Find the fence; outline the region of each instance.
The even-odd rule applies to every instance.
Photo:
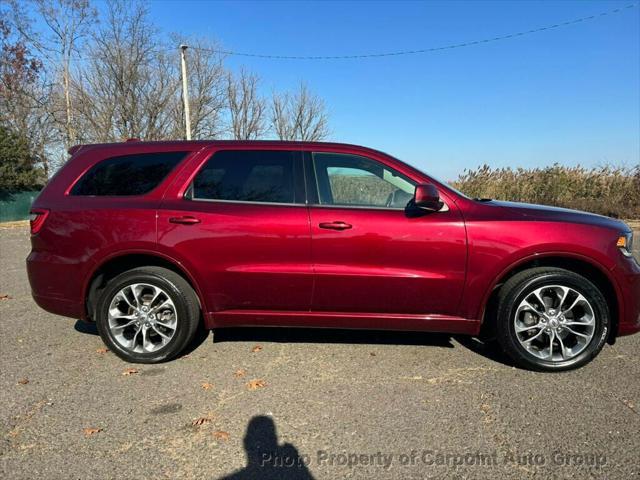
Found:
[[[14,221],[19,220],[25,220],[29,218],[29,213],[31,205],[39,193],[39,191],[26,191],[24,192],[18,192],[14,193],[0,192],[0,222]]]

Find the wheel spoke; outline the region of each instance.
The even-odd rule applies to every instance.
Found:
[[[535,340],[538,338],[544,333],[544,329],[541,329],[537,334],[521,342],[524,344],[529,344],[534,340]]]
[[[135,333],[131,340],[128,348],[132,351],[135,351],[137,345],[136,340],[138,336],[138,335],[142,329],[142,327],[138,327],[138,328]]]
[[[559,285],[559,289],[562,291],[562,295],[559,299],[559,301],[557,309],[562,312],[562,306],[568,295],[570,291],[570,289],[566,287],[560,286]]]
[[[131,286],[131,290],[134,296],[136,302],[136,306],[139,308],[143,306],[144,302],[142,296],[143,286],[139,284],[135,284]]]
[[[533,292],[533,293],[540,303],[542,308],[542,311],[546,313],[547,312],[547,308],[546,303],[545,303],[543,298],[540,293],[541,293],[541,289],[539,289]]]
[[[563,361],[566,357],[565,347],[560,335],[556,335],[556,337],[558,340],[560,347],[560,351]]]
[[[151,351],[151,347],[153,346],[152,342],[148,339],[148,328],[143,326],[142,331],[143,351],[148,352],[146,351]]]
[[[159,335],[164,339],[168,341],[171,337],[163,333],[159,330],[152,326],[153,331]]]
[[[516,323],[515,328],[517,333],[520,333],[529,331],[535,329],[539,329],[544,328],[538,323],[534,325],[530,326],[522,327],[519,327]]]
[[[124,300],[130,308],[136,309],[137,307],[136,305],[132,304],[132,303],[129,299],[125,291],[125,289],[122,289],[117,296],[117,298],[120,298]]]
[[[173,305],[173,303],[169,297],[168,299],[163,302],[159,305],[155,307],[150,310],[150,313],[154,313],[154,314],[159,310],[163,308],[168,305],[174,306]]]
[[[132,320],[124,324],[111,327],[111,330],[119,330],[124,329],[136,323],[136,320]]]
[[[563,310],[562,309],[562,313],[566,313],[573,310],[579,303],[584,302],[588,304],[587,300],[581,295],[579,293],[576,299],[575,299],[569,307]]]
[[[175,325],[170,325],[156,320],[155,325],[164,327],[175,331],[176,327]]]
[[[160,289],[154,286],[152,286],[154,291],[152,299],[149,302],[147,306],[151,309],[152,308],[154,303],[160,296],[164,294],[164,292]]]
[[[555,337],[555,333],[556,332],[553,331],[549,332],[549,351],[548,358],[552,360],[553,358],[553,341]]]
[[[543,313],[538,309],[537,309],[529,302],[525,299],[521,304],[519,308],[519,310],[530,310],[538,314]]]
[[[595,318],[591,317],[585,322],[580,322],[572,321],[566,322],[562,325],[569,326],[593,326],[595,322]]]
[[[566,326],[566,324],[565,323],[565,328],[571,333],[578,336],[586,339],[590,339],[593,335],[584,334],[576,331],[571,328]]]

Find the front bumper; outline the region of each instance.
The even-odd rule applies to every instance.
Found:
[[[626,258],[624,264],[617,266],[614,270],[619,286],[621,292],[622,302],[620,310],[620,315],[617,335],[622,336],[629,335],[640,332],[640,265],[634,259]]]

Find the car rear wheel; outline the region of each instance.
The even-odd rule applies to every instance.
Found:
[[[497,324],[497,339],[503,349],[518,365],[529,369],[545,371],[560,371],[580,367],[591,361],[603,349],[610,327],[610,318],[607,304],[602,294],[596,286],[584,277],[568,270],[542,267],[524,271],[509,279],[502,288],[499,297]]]
[[[142,267],[127,271],[113,278],[102,291],[96,308],[96,321],[99,333],[104,342],[114,353],[128,362],[139,363],[156,363],[168,360],[178,355],[194,337],[198,326],[200,313],[196,294],[185,279],[171,270],[159,267]]]

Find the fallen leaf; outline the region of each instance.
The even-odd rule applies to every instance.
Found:
[[[96,353],[100,354],[104,354],[110,351],[109,350],[109,349],[105,347],[101,348],[98,348],[96,351]]]
[[[229,438],[229,433],[224,431],[218,430],[217,430],[212,433],[212,434],[214,438],[218,440],[227,441]]]
[[[255,390],[259,388],[263,388],[267,385],[265,381],[261,379],[254,379],[247,383],[247,386],[249,390]]]
[[[247,372],[246,371],[245,369],[239,369],[235,371],[234,376],[236,378],[241,378],[245,376]]]
[[[139,373],[139,370],[136,368],[128,368],[121,374],[124,376],[128,376]]]
[[[214,387],[214,384],[206,382],[205,382],[201,384],[201,386],[204,390],[208,390]]]
[[[29,380],[27,378],[23,378],[17,381],[18,384],[25,385],[29,383]]]
[[[212,419],[209,417],[200,417],[192,421],[192,426],[200,426],[207,423],[211,422]]]
[[[252,353],[256,353],[261,351],[262,350],[262,346],[260,345],[255,345],[251,350]]]
[[[0,294],[0,299],[1,301],[8,300],[12,298],[10,295],[6,294]]]
[[[104,431],[103,430],[102,428],[94,428],[88,427],[90,428],[85,428],[84,427],[83,432],[86,438],[100,432]]]

